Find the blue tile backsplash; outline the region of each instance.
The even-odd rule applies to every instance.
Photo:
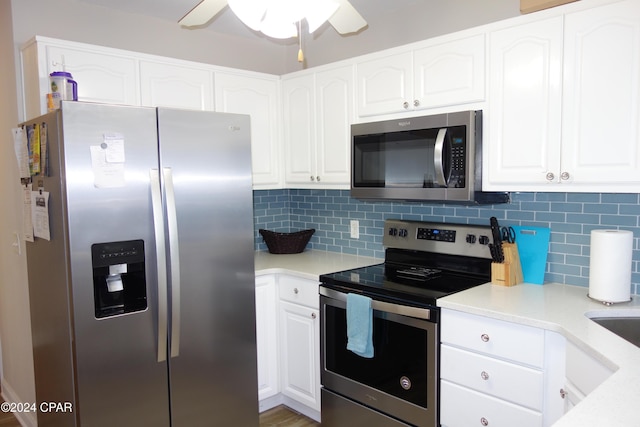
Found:
[[[580,193],[512,193],[512,202],[508,204],[477,206],[399,202],[367,202],[351,198],[348,190],[260,190],[254,191],[254,229],[256,250],[266,250],[266,246],[258,232],[260,228],[287,232],[310,228],[317,229],[307,248],[383,258],[382,233],[384,221],[388,218],[396,218],[427,221],[464,223],[488,225],[490,216],[496,216],[502,225],[518,225],[548,227],[552,230],[544,282],[555,282],[588,287],[590,243],[590,231],[599,228],[631,230],[634,234],[634,245],[631,294],[640,294],[640,272],[638,268],[640,253],[638,242],[640,235],[640,207],[639,194]],[[351,239],[349,222],[354,219],[360,220],[360,239]]]

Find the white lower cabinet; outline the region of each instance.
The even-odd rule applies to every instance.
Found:
[[[591,356],[571,342],[567,342],[566,349],[566,381],[564,386],[565,396],[565,412],[568,411],[584,399],[584,397],[592,391],[612,374],[613,370]]]
[[[282,393],[286,396],[316,411],[320,411],[320,390],[319,307],[318,284],[317,282],[281,275],[279,284],[280,298],[279,304],[280,336],[280,362]]]
[[[552,425],[564,412],[564,403],[560,392],[564,381],[564,338],[555,333],[536,328],[451,310],[443,309],[441,321],[441,424],[447,427],[492,426],[524,426],[539,427]]]
[[[258,366],[258,394],[261,412],[282,404],[320,422],[320,368],[319,309],[318,282],[284,274],[256,276],[256,323]]]
[[[279,391],[279,367],[278,354],[277,325],[277,297],[276,278],[274,275],[256,276],[256,327],[257,349],[258,384],[258,397],[260,401],[276,395]]]
[[[296,304],[281,301],[279,310],[281,331],[280,343],[282,351],[281,363],[282,377],[282,390],[283,394],[316,410],[320,410],[319,379],[319,350],[316,338],[319,334],[318,310]]]

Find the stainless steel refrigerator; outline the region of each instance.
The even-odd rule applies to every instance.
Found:
[[[48,207],[50,240],[39,238],[27,245],[28,272],[37,404],[52,402],[71,404],[36,413],[39,427],[62,426],[102,427],[151,426],[193,427],[202,426],[258,426],[258,410],[255,323],[253,216],[249,116],[223,113],[66,102],[60,109],[25,124],[46,124],[46,154],[48,176],[34,176],[33,191],[49,194]]]

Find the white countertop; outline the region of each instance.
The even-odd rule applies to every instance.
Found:
[[[311,250],[307,250],[298,254],[274,254],[264,251],[259,251],[255,252],[255,270],[257,275],[284,273],[312,280],[318,280],[320,275],[344,270],[378,264],[384,261],[383,259],[351,255],[334,252],[330,252]]]
[[[639,427],[640,421],[640,349],[590,320],[585,314],[591,317],[606,316],[640,316],[640,298],[636,296],[631,302],[616,304],[608,307],[587,297],[588,288],[567,285],[553,284],[538,285],[524,284],[508,287],[486,284],[438,300],[438,306],[545,329],[557,332],[616,372],[612,375],[556,423],[556,427]]]

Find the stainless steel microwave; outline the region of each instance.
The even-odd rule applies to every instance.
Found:
[[[447,201],[462,203],[504,203],[510,201],[507,193],[481,192],[482,138],[482,111],[464,111],[451,113],[357,124],[351,125],[352,153],[351,194],[353,198],[379,200]]]

